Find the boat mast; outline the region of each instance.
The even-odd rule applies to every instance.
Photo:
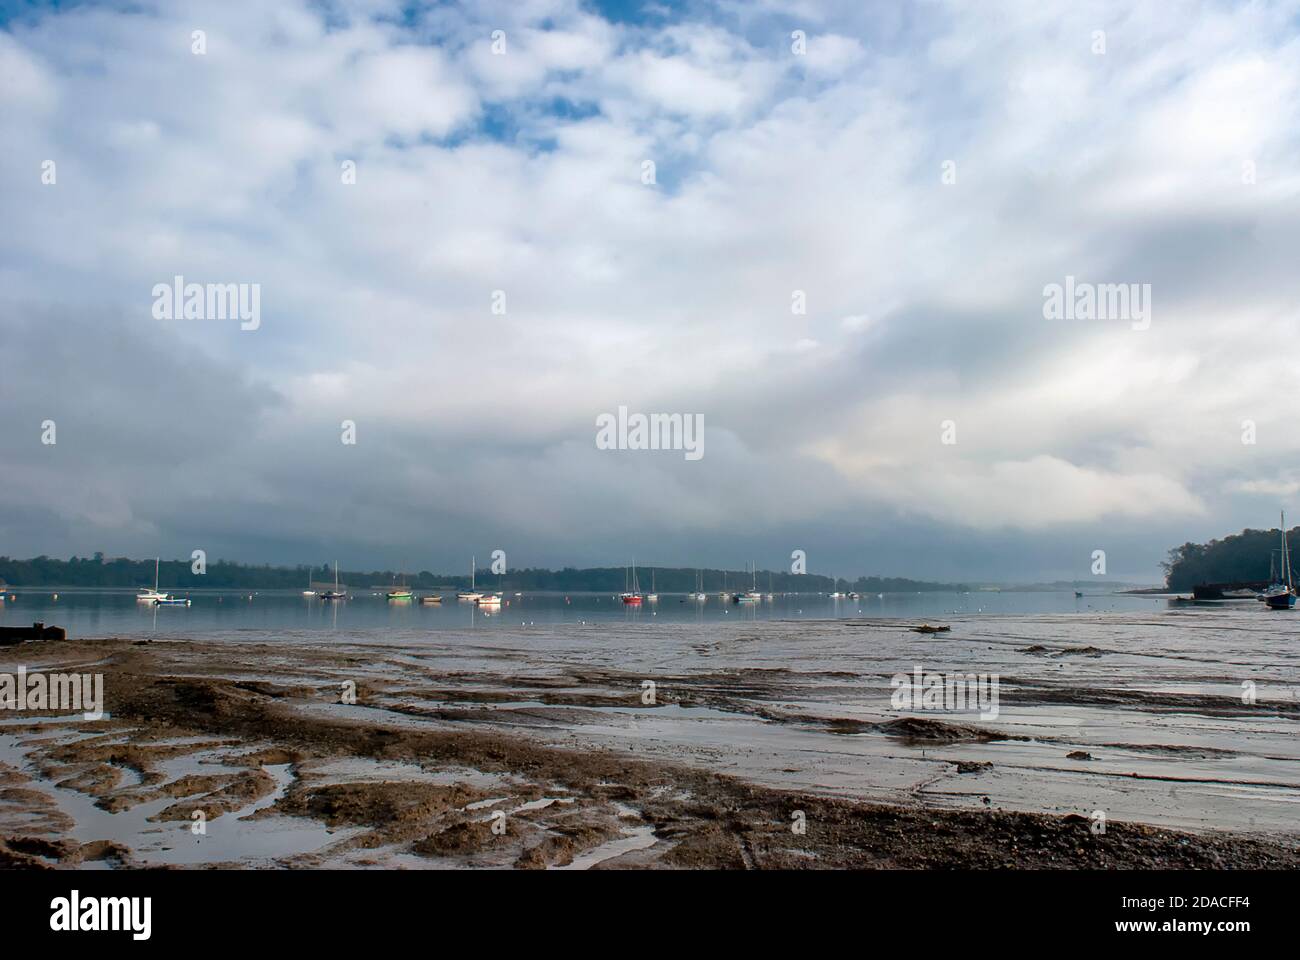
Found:
[[[156,558],[155,575],[155,583],[154,594],[158,593],[159,585],[159,572],[160,558]]]
[[[1282,510],[1281,515],[1280,524],[1281,528],[1282,552],[1281,556],[1284,569],[1285,582],[1289,592],[1292,588],[1292,576],[1291,569],[1285,524],[1285,514]]]

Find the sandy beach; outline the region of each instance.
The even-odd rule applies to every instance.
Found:
[[[7,713],[0,719],[0,863],[13,867],[736,868],[1248,868],[1300,866],[1293,813],[1300,790],[1296,657],[1272,620],[1212,612],[1191,614],[967,618],[946,635],[921,636],[906,622],[751,623],[724,627],[556,627],[418,637],[255,636],[252,640],[81,639],[0,650],[0,668],[103,673],[107,718]],[[1002,698],[998,717],[892,710],[889,678],[915,667],[998,673]],[[1254,685],[1254,702],[1242,702],[1243,681]]]

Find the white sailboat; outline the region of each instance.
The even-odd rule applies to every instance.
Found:
[[[756,590],[756,569],[751,561],[751,579],[752,581],[751,590],[743,593],[736,594],[733,600],[737,603],[748,603],[757,602],[762,599],[762,594]]]
[[[630,589],[625,589],[625,591],[621,596],[622,603],[626,605],[639,605],[643,602],[643,597],[640,592],[636,573],[635,562],[633,558],[631,569]]]
[[[155,584],[153,590],[144,589],[137,594],[136,601],[153,604],[170,599],[170,595],[159,591],[159,574],[160,558],[156,558],[155,565]]]
[[[308,585],[306,590],[302,591],[302,596],[308,597],[316,596],[317,592],[316,590],[312,588],[311,571],[309,567]]]
[[[707,599],[707,595],[704,591],[703,587],[702,572],[698,567],[697,570],[697,577],[696,592],[692,595],[695,600],[700,601],[704,601]]]
[[[473,601],[478,602],[483,595],[475,589],[475,579],[476,557],[472,556],[471,565],[471,586],[469,591],[459,591],[456,596],[458,600]]]
[[[652,567],[652,588],[651,592],[645,595],[645,600],[648,602],[657,602],[659,598],[654,586],[655,580],[655,572]]]

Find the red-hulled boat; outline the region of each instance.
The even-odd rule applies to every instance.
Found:
[[[635,564],[633,560],[631,569],[630,584],[630,588],[625,590],[621,597],[622,602],[626,605],[641,605],[643,601],[643,597],[640,592],[636,574]],[[625,587],[629,587],[629,583],[625,581]]]

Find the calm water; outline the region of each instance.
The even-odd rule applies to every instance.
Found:
[[[1046,592],[894,593],[839,600],[820,595],[780,596],[754,604],[735,604],[712,595],[705,601],[689,600],[679,595],[661,594],[658,602],[630,608],[611,595],[538,593],[507,597],[501,608],[489,611],[447,596],[439,607],[388,599],[365,590],[342,602],[327,602],[292,591],[230,592],[191,592],[191,607],[153,607],[135,602],[134,591],[58,590],[28,590],[12,592],[0,606],[0,625],[26,625],[38,620],[65,627],[75,637],[148,636],[214,637],[252,631],[415,631],[594,622],[687,623],[787,620],[816,620],[870,617],[939,618],[947,616],[1127,612],[1148,612],[1167,609],[1164,599],[1096,591],[1077,599],[1072,591]]]

